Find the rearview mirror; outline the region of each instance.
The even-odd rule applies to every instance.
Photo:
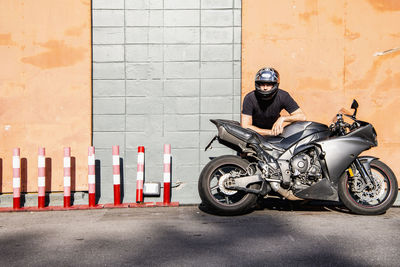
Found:
[[[357,109],[359,107],[358,103],[354,98],[351,106],[351,109]]]
[[[354,119],[356,116],[358,107],[359,107],[358,103],[354,98],[351,106],[351,109],[354,109],[354,112],[352,116]]]

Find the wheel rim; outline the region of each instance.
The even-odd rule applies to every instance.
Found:
[[[234,172],[239,172],[243,174],[246,172],[240,167],[235,165],[224,165],[217,168],[211,175],[209,181],[209,191],[213,199],[221,205],[228,206],[232,206],[240,204],[244,200],[247,193],[244,192],[221,188],[221,184],[223,184],[220,179],[227,179],[227,177],[231,175],[228,174]]]
[[[371,165],[371,172],[374,179],[376,185],[374,190],[366,189],[360,192],[354,192],[352,188],[353,188],[353,184],[357,180],[347,176],[347,192],[351,199],[355,204],[364,208],[375,208],[381,205],[389,198],[390,192],[390,181],[385,171],[381,169],[376,166]]]

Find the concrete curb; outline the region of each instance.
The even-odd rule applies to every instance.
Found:
[[[71,207],[67,208],[63,207],[63,193],[53,193],[48,195],[49,201],[46,208],[42,209],[37,209],[37,194],[24,194],[25,202],[24,207],[17,211],[37,211],[60,210],[89,209],[89,207],[84,207],[88,205],[88,192],[76,192],[72,194],[74,200]],[[183,206],[183,204],[179,204],[179,202],[172,202],[169,204],[165,204],[162,202],[146,202],[142,204],[134,203],[123,203],[120,205],[115,206],[114,204],[110,203],[99,203],[97,204],[103,208],[122,208],[145,207],[161,207],[165,206],[168,207],[172,206],[176,207],[179,206]],[[7,194],[5,195],[0,195],[0,211],[13,211],[13,194]],[[396,200],[393,205],[393,207],[400,207],[400,191]],[[186,205],[199,205],[199,203],[186,203]]]
[[[0,212],[6,212],[15,211],[19,212],[28,211],[41,211],[64,210],[75,210],[90,209],[127,208],[150,207],[175,207],[179,206],[179,202],[172,202],[168,204],[161,202],[128,203],[123,203],[119,205],[115,205],[112,203],[101,203],[101,201],[94,207],[88,207],[88,198],[89,194],[86,192],[74,192],[72,195],[73,202],[71,207],[64,208],[64,198],[63,193],[54,193],[46,194],[47,202],[45,208],[38,208],[38,197],[36,193],[22,195],[23,202],[21,201],[22,208],[13,210],[13,195],[11,194],[0,195]]]
[[[393,207],[400,207],[400,191],[399,194],[396,200],[393,205]]]
[[[9,207],[4,207],[0,208],[0,212],[35,212],[54,211],[58,211],[81,210],[103,209],[126,208],[136,208],[159,207],[178,207],[180,203],[176,202],[172,202],[168,204],[157,202],[146,202],[144,203],[124,203],[119,205],[109,204],[100,204],[93,207],[89,207],[88,205],[78,205],[69,207],[57,206],[49,206],[44,208],[32,207],[23,207],[18,209],[14,209]]]

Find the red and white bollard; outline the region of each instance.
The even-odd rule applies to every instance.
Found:
[[[13,151],[13,209],[18,209],[21,207],[20,200],[21,183],[20,170],[20,148],[14,148]]]
[[[121,199],[120,180],[120,161],[119,150],[119,146],[113,146],[112,148],[113,168],[113,174],[114,194],[114,205],[120,205],[121,203]]]
[[[144,147],[139,145],[138,150],[137,169],[137,178],[136,197],[136,202],[138,203],[142,203],[144,200],[143,194],[144,176]]]
[[[45,206],[45,148],[39,148],[38,151],[38,208],[44,208]]]
[[[71,149],[69,146],[68,148],[64,148],[64,207],[70,207],[71,205]]]
[[[89,207],[95,207],[95,148],[93,147],[89,147],[88,152],[88,175],[89,203]]]
[[[163,176],[164,184],[164,196],[163,203],[165,204],[169,204],[171,200],[171,152],[171,145],[169,144],[165,144],[164,147],[164,172]]]

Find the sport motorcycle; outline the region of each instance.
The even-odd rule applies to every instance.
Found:
[[[282,134],[275,136],[263,136],[250,129],[242,128],[239,122],[219,119],[209,120],[218,128],[218,133],[207,146],[205,150],[209,149],[215,140],[224,145],[236,151],[238,155],[226,155],[214,158],[203,168],[198,181],[198,188],[200,197],[205,205],[218,213],[228,215],[241,214],[254,208],[258,198],[266,198],[274,194],[289,200],[317,200],[342,202],[349,210],[357,214],[368,215],[382,214],[393,205],[398,193],[398,183],[393,171],[384,163],[374,156],[359,156],[364,151],[377,146],[377,134],[372,124],[356,119],[358,102],[354,99],[351,107],[354,111],[353,115],[337,114],[336,121],[329,126],[317,122],[305,121],[292,123],[284,127]],[[350,118],[351,124],[345,121],[344,116]]]

